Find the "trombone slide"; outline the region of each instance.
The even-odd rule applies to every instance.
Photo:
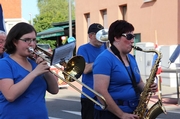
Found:
[[[64,78],[57,74],[51,70],[50,71],[50,72],[63,81],[66,82],[66,83],[77,91],[85,96],[96,104],[100,106],[102,109],[106,109],[107,105],[104,97],[100,94],[92,89],[82,82],[77,79],[76,77],[78,75],[79,77],[79,74],[72,70],[74,69],[79,70],[79,67],[75,66],[75,62],[76,64],[78,60],[82,63],[83,62],[85,68],[85,61],[83,57],[81,56],[74,56],[74,57],[70,59],[71,60],[67,63],[67,67],[68,71],[70,68],[71,70],[67,72],[65,67],[65,70],[63,70],[56,64],[52,65],[56,68],[62,71],[62,72],[66,78]],[[78,88],[69,82],[70,79],[73,79],[73,81],[76,81],[83,86],[100,98],[101,98],[102,102],[103,100],[104,105],[103,105],[83,92]],[[42,56],[36,52],[34,50],[32,47],[29,47],[29,51],[33,53],[42,58],[49,63],[50,63],[49,59],[46,58]],[[40,50],[46,54],[46,53],[47,52],[41,49]],[[51,57],[50,53],[47,54],[49,57]],[[72,74],[75,74],[76,76],[72,76]],[[84,71],[84,68],[83,69]],[[67,79],[69,80],[66,80]]]

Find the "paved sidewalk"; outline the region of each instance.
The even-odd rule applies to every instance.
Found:
[[[151,101],[154,102],[152,101],[158,99],[158,94],[161,93],[162,95],[162,102],[166,105],[174,105],[178,106],[178,101],[177,92],[177,88],[176,87],[162,86],[161,89],[161,91],[156,93],[156,95],[152,96],[152,97]],[[179,106],[180,108],[180,103]]]
[[[162,95],[162,103],[166,110],[168,114],[171,112],[175,113],[180,115],[180,104],[178,105],[177,90],[177,88],[175,87],[163,86],[161,87],[162,91],[161,89]],[[159,94],[157,91],[156,95],[153,95],[150,100],[149,105],[151,105],[151,106],[157,102],[158,100],[158,94]]]

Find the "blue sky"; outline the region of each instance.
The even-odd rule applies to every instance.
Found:
[[[35,15],[39,14],[39,13],[37,5],[37,0],[22,0],[22,17],[27,20],[30,20],[30,15],[33,19],[35,16]]]

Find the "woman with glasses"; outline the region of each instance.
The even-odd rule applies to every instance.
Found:
[[[134,29],[133,25],[123,20],[118,20],[114,22],[110,25],[110,26],[108,34],[108,39],[111,45],[111,47],[106,50],[98,56],[94,63],[93,67],[94,87],[95,91],[99,92],[106,100],[107,104],[107,108],[106,110],[102,110],[98,105],[95,105],[95,118],[93,119],[138,119],[138,116],[133,114],[133,112],[137,106],[139,97],[144,87],[144,84],[140,76],[139,70],[135,59],[130,53],[132,49],[132,46],[134,42],[134,35],[133,33]],[[155,92],[157,88],[157,84],[153,84],[151,89],[154,93]]]
[[[5,45],[6,52],[10,55],[0,60],[0,115],[0,119],[48,119],[48,114],[45,102],[45,97],[46,91],[52,94],[57,94],[59,90],[56,78],[49,71],[49,67],[46,62],[42,58],[38,57],[34,60],[30,59],[31,55],[33,54],[29,51],[29,47],[36,48],[36,32],[34,28],[29,24],[21,22],[15,25],[8,33]]]

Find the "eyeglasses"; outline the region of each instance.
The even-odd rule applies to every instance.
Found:
[[[133,34],[127,33],[129,34],[122,34],[122,36],[126,37],[127,40],[130,40],[134,38],[135,36]]]
[[[36,39],[35,38],[33,39],[29,38],[26,38],[22,39],[18,39],[21,40],[27,43],[28,44],[29,44],[33,41],[35,43],[36,43]]]
[[[0,38],[0,44],[6,43],[5,42],[5,40],[1,40]]]

